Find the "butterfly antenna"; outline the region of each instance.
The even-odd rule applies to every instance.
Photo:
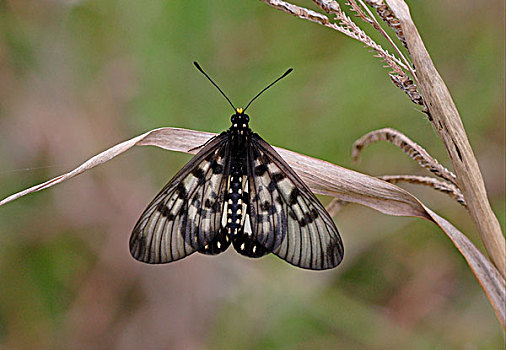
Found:
[[[280,80],[285,77],[294,70],[292,69],[294,68],[289,68],[285,73],[270,84],[258,93],[247,105],[244,109],[244,112],[250,106],[252,102],[256,99],[264,92]]]
[[[235,107],[230,100],[226,95],[214,81],[209,77],[207,73],[204,72],[204,71],[196,61],[193,62],[196,67],[212,84],[216,87],[229,103],[236,112],[236,108]]]

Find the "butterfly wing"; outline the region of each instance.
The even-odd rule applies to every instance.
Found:
[[[249,220],[251,228],[251,235],[258,245],[264,248],[259,250],[265,253],[271,252],[288,262],[298,267],[317,270],[333,268],[341,262],[344,254],[343,244],[337,229],[331,217],[309,188],[271,146],[256,134],[252,134],[247,156],[249,189]]]
[[[208,141],[198,153],[182,168],[150,203],[136,224],[130,239],[130,252],[135,259],[151,264],[166,263],[181,259],[197,251],[208,254],[216,254],[226,249],[229,245],[228,238],[221,234],[221,224],[223,205],[223,195],[227,184],[230,146],[228,134],[225,132]]]

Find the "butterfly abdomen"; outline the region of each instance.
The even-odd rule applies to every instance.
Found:
[[[245,214],[244,211],[244,198],[245,194],[243,191],[243,173],[242,164],[238,162],[232,163],[229,184],[229,190],[227,196],[227,210],[226,214],[227,220],[226,226],[230,233],[232,235],[236,234],[242,225],[242,219]]]

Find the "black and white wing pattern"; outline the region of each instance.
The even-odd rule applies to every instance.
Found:
[[[135,226],[130,239],[130,252],[135,259],[151,264],[167,263],[181,259],[197,251],[203,254],[215,255],[223,252],[232,244],[235,250],[245,256],[256,258],[272,253],[298,267],[316,270],[333,268],[342,261],[344,253],[343,244],[338,231],[331,217],[309,188],[271,146],[249,128],[249,117],[245,112],[257,97],[291,72],[291,68],[258,93],[244,108],[236,108],[214,81],[194,62],[196,67],[220,92],[234,109],[229,129],[208,141],[191,161],[185,165],[169,182],[148,206]]]
[[[248,216],[245,221],[244,234],[262,247],[261,251],[265,254],[271,252],[288,262],[298,267],[317,270],[333,268],[342,261],[344,253],[343,245],[338,231],[332,219],[323,206],[308,187],[272,147],[256,134],[252,132],[247,155],[248,182],[249,194]]]
[[[181,259],[197,251],[206,254],[218,254],[230,246],[229,237],[225,235],[221,226],[222,214],[225,189],[227,185],[230,154],[230,145],[227,133],[222,133],[207,142],[195,157],[181,169],[153,200],[146,209],[135,226],[130,239],[130,250],[133,257],[140,261],[153,264],[166,263]]]

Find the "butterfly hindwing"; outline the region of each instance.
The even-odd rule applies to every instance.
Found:
[[[270,145],[256,134],[252,134],[247,158],[248,166],[249,194],[249,218],[251,223],[252,235],[255,239],[267,252],[271,252],[290,263],[303,268],[312,269],[328,269],[336,266],[341,262],[344,252],[342,242],[335,224],[323,206],[308,187]]]
[[[197,251],[207,254],[216,254],[226,249],[230,243],[225,238],[222,234],[221,224],[225,186],[226,188],[230,145],[227,134],[223,133],[209,141],[190,162],[185,165],[151,202],[144,212],[134,228],[130,241],[130,251],[134,258],[141,261],[154,264],[171,262],[180,259]]]

